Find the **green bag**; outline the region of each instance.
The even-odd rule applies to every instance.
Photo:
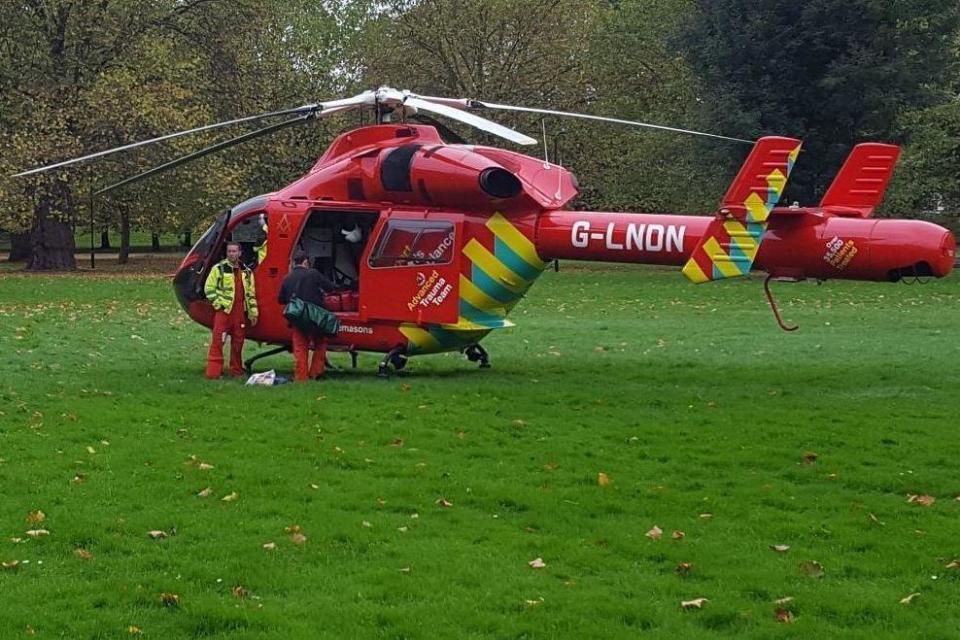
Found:
[[[333,313],[322,307],[295,297],[286,305],[283,314],[288,321],[303,332],[312,335],[318,335],[335,336],[339,329],[339,318]]]

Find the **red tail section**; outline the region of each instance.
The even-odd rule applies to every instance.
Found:
[[[828,212],[835,215],[866,218],[870,216],[883,197],[900,154],[900,148],[894,145],[877,143],[864,143],[855,146],[819,205]]]
[[[787,180],[800,151],[801,142],[795,139],[780,137],[765,137],[759,139],[723,199],[720,210],[710,225],[682,271],[690,281],[696,283],[742,276],[750,271],[765,232],[769,214],[780,198]]]

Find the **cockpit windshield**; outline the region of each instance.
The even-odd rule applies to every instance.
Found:
[[[206,257],[213,248],[227,220],[228,212],[223,212],[199,239],[187,255],[187,259],[193,256],[198,256],[201,260]]]

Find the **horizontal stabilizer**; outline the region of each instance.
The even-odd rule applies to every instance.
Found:
[[[835,215],[868,218],[881,201],[888,185],[900,154],[900,148],[894,145],[877,143],[862,143],[854,147],[820,203],[822,208]]]
[[[683,273],[694,283],[741,276],[749,272],[758,251],[770,212],[780,199],[802,144],[799,140],[782,137],[765,137],[759,139],[725,195],[716,218],[711,222],[683,269]]]

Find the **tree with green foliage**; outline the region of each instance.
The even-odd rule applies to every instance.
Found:
[[[40,175],[10,180],[16,171],[203,124],[335,96],[354,80],[341,66],[372,3],[368,0],[338,0],[310,7],[308,2],[197,0],[105,1],[90,3],[62,0],[19,2],[5,0],[10,20],[0,27],[0,89],[0,137],[7,151],[0,163],[0,225],[29,239],[27,269],[67,269],[75,267],[73,224],[87,222],[78,217],[89,189],[97,189],[215,141],[239,134],[235,131],[189,137]],[[309,129],[299,128],[246,146],[240,152],[221,154],[199,161],[196,170],[182,169],[119,189],[97,199],[97,226],[121,230],[120,260],[126,260],[132,226],[158,233],[165,230],[187,232],[208,222],[218,212],[251,194],[270,190],[301,173],[313,163],[329,133],[326,121]]]
[[[823,193],[852,145],[862,140],[901,141],[905,138],[897,120],[903,112],[936,105],[950,63],[954,36],[960,16],[960,5],[934,0],[891,2],[884,0],[817,1],[771,0],[760,3],[747,0],[699,0],[677,44],[704,85],[702,101],[711,121],[726,134],[750,138],[770,134],[790,135],[804,139],[804,150],[784,197],[812,204]]]

